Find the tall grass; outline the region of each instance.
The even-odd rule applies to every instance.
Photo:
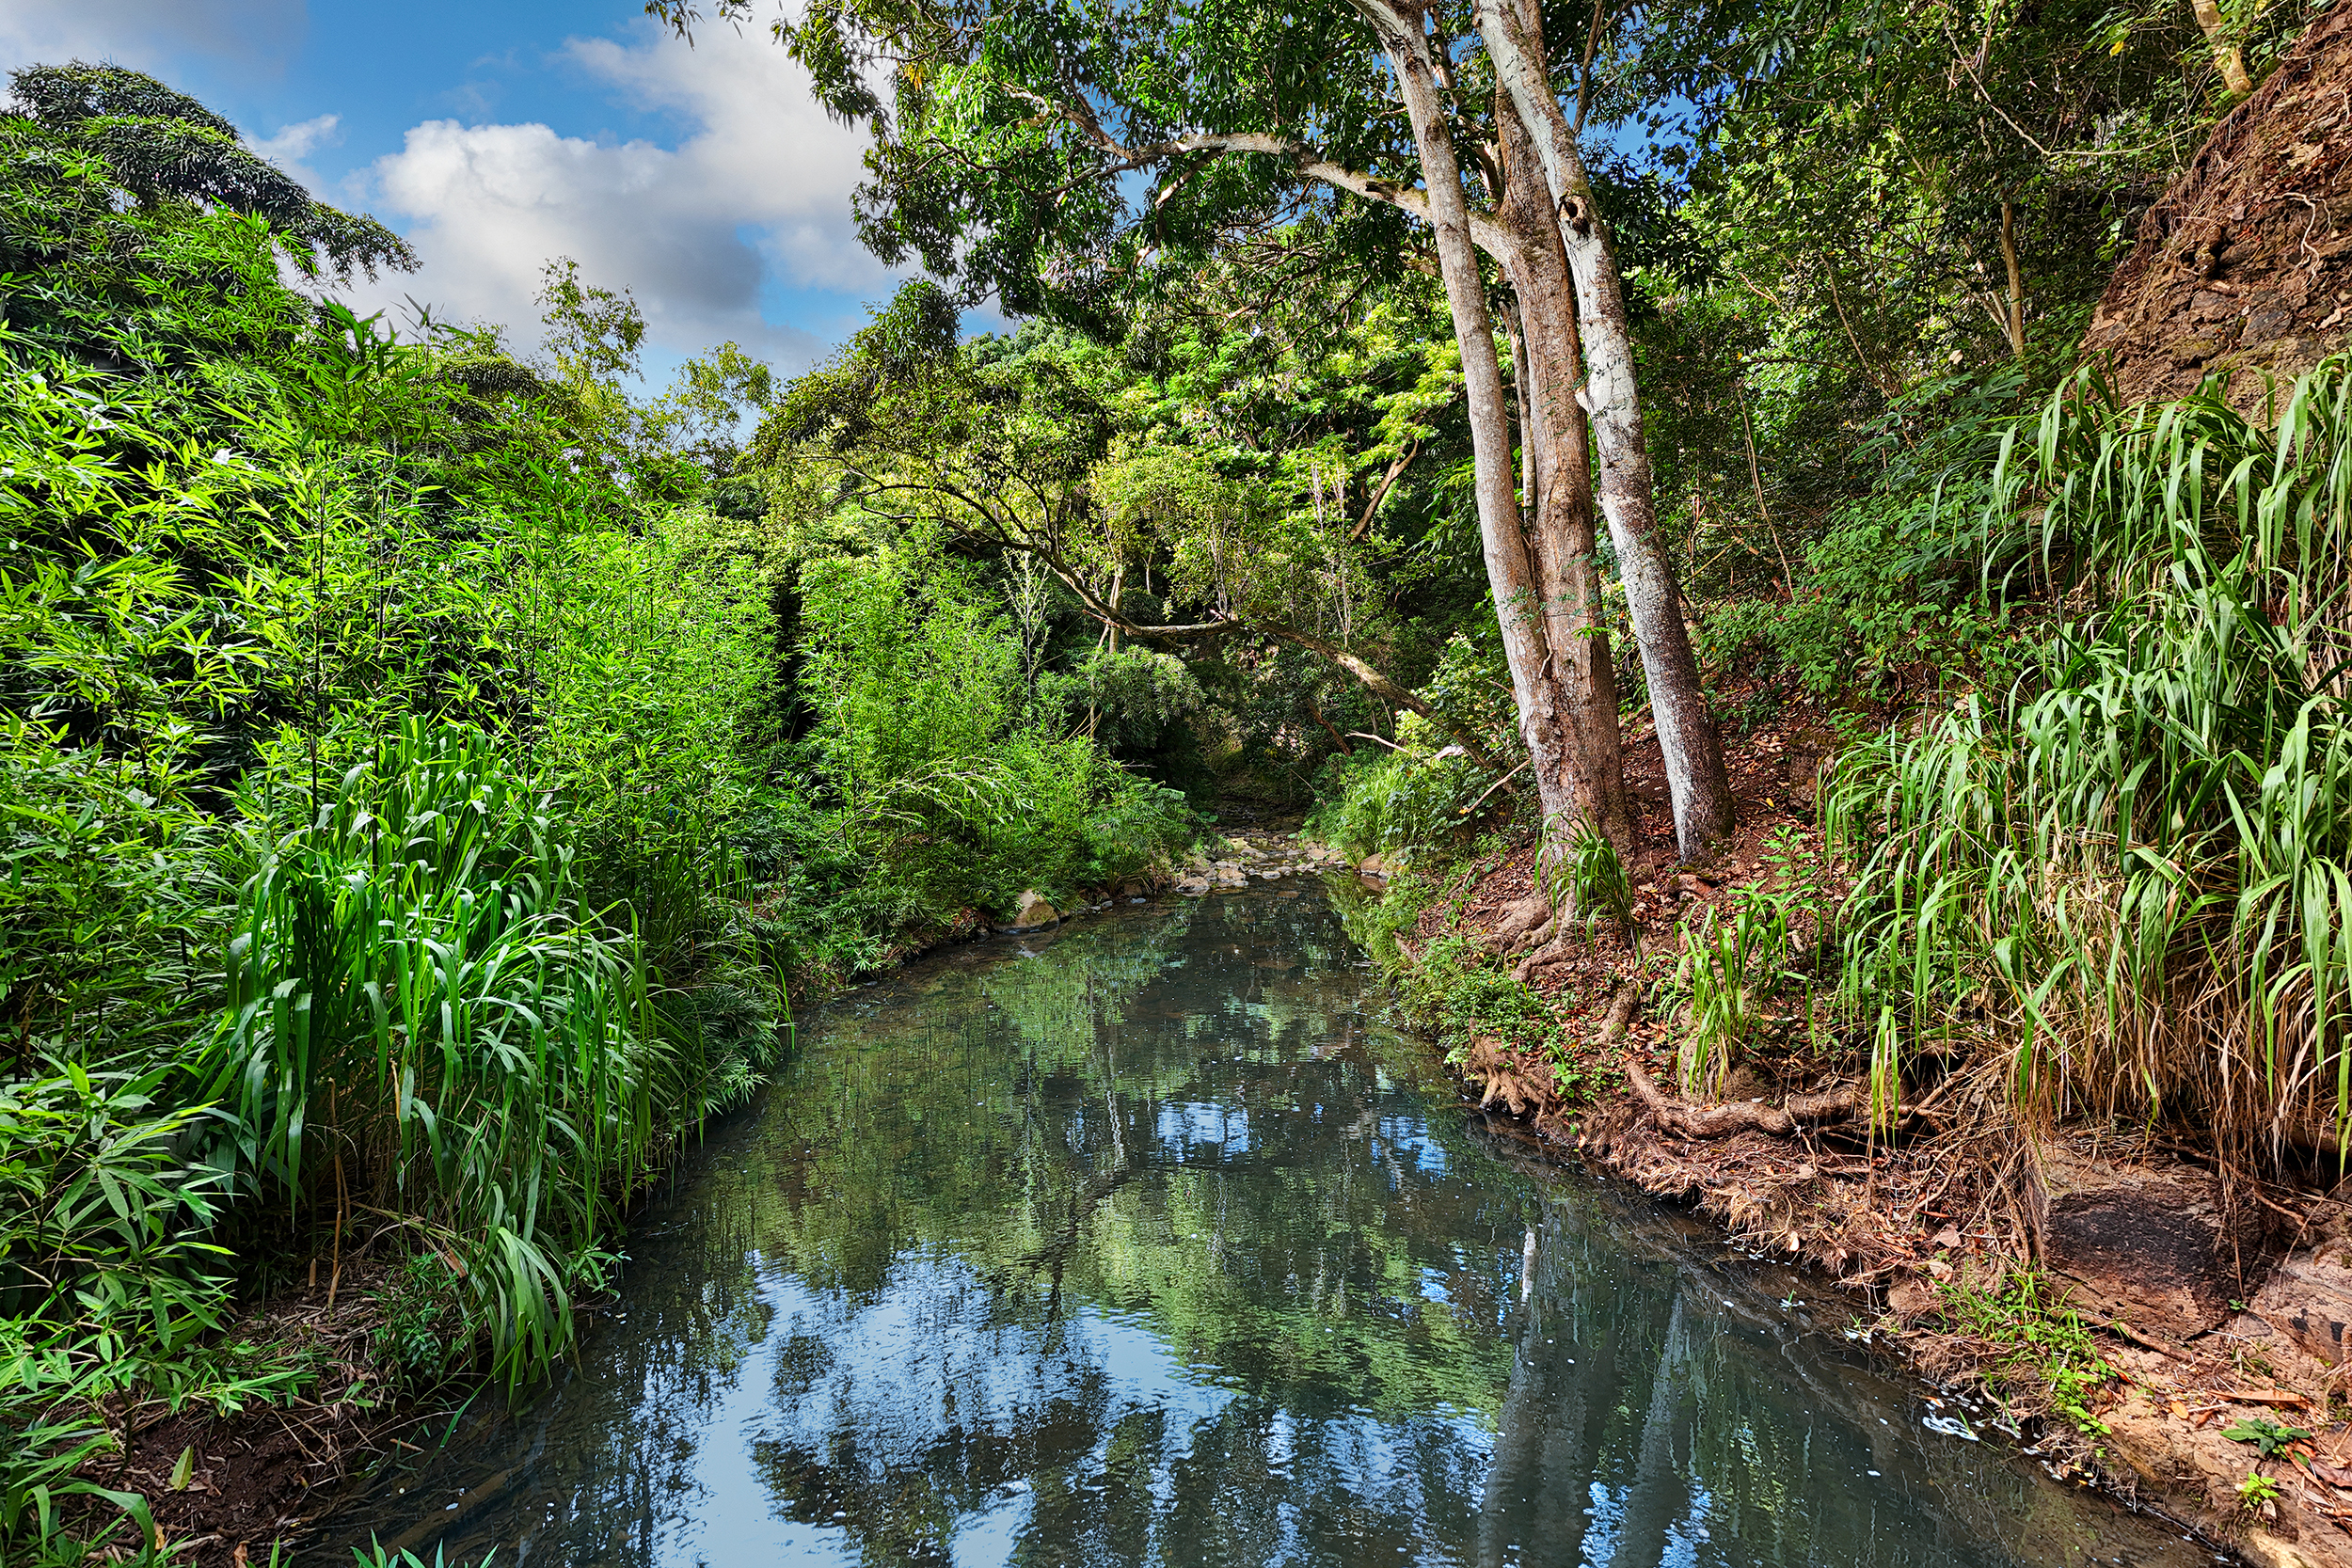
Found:
[[[572,1289],[618,1219],[618,1203],[657,1166],[671,1129],[691,1122],[703,1105],[704,1066],[663,1043],[638,942],[580,906],[567,823],[555,801],[532,794],[482,733],[412,721],[341,780],[309,822],[267,846],[247,886],[229,956],[230,1006],[199,1058],[200,1094],[235,1118],[230,1162],[250,1187],[298,1216],[332,1205],[337,1226],[362,1208],[421,1220],[491,1329],[493,1370],[513,1386],[542,1369],[569,1338]]]
[[[2092,372],[2077,375],[2004,442],[1979,540],[1995,591],[2033,590],[2059,609],[2040,657],[2015,685],[1877,738],[1842,757],[1824,799],[1825,827],[1858,865],[1845,923],[1840,1001],[1891,1049],[2009,1053],[2010,1093],[2027,1113],[2196,1118],[2244,1159],[2325,1146],[2342,1157],[2352,1113],[2352,736],[2345,724],[2347,519],[2352,519],[2352,365],[2339,358],[2296,381],[2267,427],[2231,412],[2212,388],[2182,403],[2125,409]]]

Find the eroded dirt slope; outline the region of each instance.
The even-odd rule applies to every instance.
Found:
[[[2318,21],[2258,90],[2223,119],[2194,161],[2144,217],[2135,244],[2100,302],[2083,344],[2089,353],[2112,355],[2120,385],[2131,401],[2178,397],[2213,372],[2228,373],[2230,400],[2249,414],[2263,401],[2265,373],[2284,381],[2352,341],[2352,7],[2336,7]]]

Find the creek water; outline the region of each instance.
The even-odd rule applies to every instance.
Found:
[[[576,1363],[521,1409],[469,1416],[427,1458],[365,1482],[335,1515],[323,1561],[373,1536],[459,1560],[665,1568],[747,1563],[1293,1564],[1930,1565],[2212,1562],[2176,1532],[2050,1478],[2009,1446],[1956,1435],[1951,1411],[1843,1340],[1847,1307],[1802,1304],[1795,1275],[1737,1258],[1683,1217],[1593,1178],[1534,1161],[1461,1101],[1422,1043],[1402,1035],[1321,887],[1294,885],[1119,911],[940,956],[810,1014],[790,1064],[751,1107],[713,1127],[633,1231],[617,1305],[586,1331]]]

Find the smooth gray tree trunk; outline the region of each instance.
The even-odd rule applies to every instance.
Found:
[[[1632,820],[1625,785],[1617,689],[1608,634],[1601,618],[1601,584],[1596,555],[1595,506],[1585,417],[1573,400],[1583,376],[1566,261],[1549,219],[1550,205],[1531,141],[1514,117],[1502,113],[1501,148],[1505,182],[1501,215],[1521,247],[1505,264],[1521,321],[1524,445],[1531,454],[1530,546],[1545,614],[1547,639],[1560,675],[1566,713],[1572,795],[1581,816],[1623,852],[1631,849]]]
[[[1497,608],[1519,721],[1544,816],[1549,822],[1576,809],[1557,663],[1548,640],[1541,589],[1521,523],[1514,482],[1509,409],[1450,124],[1438,90],[1422,13],[1391,8],[1377,0],[1358,0],[1357,8],[1375,26],[1391,59],[1419,152],[1439,266],[1460,348],[1472,441],[1476,502],[1489,584]]]
[[[1597,496],[1616,553],[1640,648],[1674,809],[1678,847],[1686,858],[1702,853],[1734,826],[1734,810],[1719,736],[1708,711],[1684,619],[1682,597],[1657,530],[1652,478],[1644,438],[1633,346],[1621,274],[1570,124],[1549,85],[1540,29],[1532,0],[1477,0],[1477,23],[1499,79],[1534,146],[1555,210],[1558,232],[1573,280],[1586,376],[1579,401],[1589,418],[1598,470]]]

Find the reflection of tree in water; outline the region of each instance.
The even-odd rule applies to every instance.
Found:
[[[1661,1234],[1672,1223],[1591,1188],[1558,1193],[1529,1239],[1527,1295],[1511,1326],[1517,1351],[1485,1481],[1477,1561],[1656,1568],[1664,1563],[1938,1565],[2080,1562],[2099,1538],[2100,1513],[1983,1448],[1917,1434],[1915,1399],[1871,1364],[1833,1353],[1773,1303],[1769,1292]],[[2144,1544],[2171,1544],[2168,1536],[2126,1526]]]
[[[729,1485],[755,1487],[767,1511],[880,1565],[970,1556],[1040,1564],[1345,1562],[1953,1564],[2041,1559],[1996,1543],[2088,1539],[2054,1492],[1963,1444],[1921,1449],[1903,1393],[1796,1330],[1767,1291],[1699,1261],[1683,1221],[1586,1181],[1518,1170],[1426,1085],[1426,1048],[1389,1034],[1366,1006],[1358,958],[1319,903],[1254,897],[1062,931],[1009,961],[936,964],[826,1009],[792,1068],[754,1116],[715,1132],[687,1196],[640,1243],[626,1322],[598,1334],[593,1371],[519,1429],[520,1538],[570,1564],[668,1562]]]

